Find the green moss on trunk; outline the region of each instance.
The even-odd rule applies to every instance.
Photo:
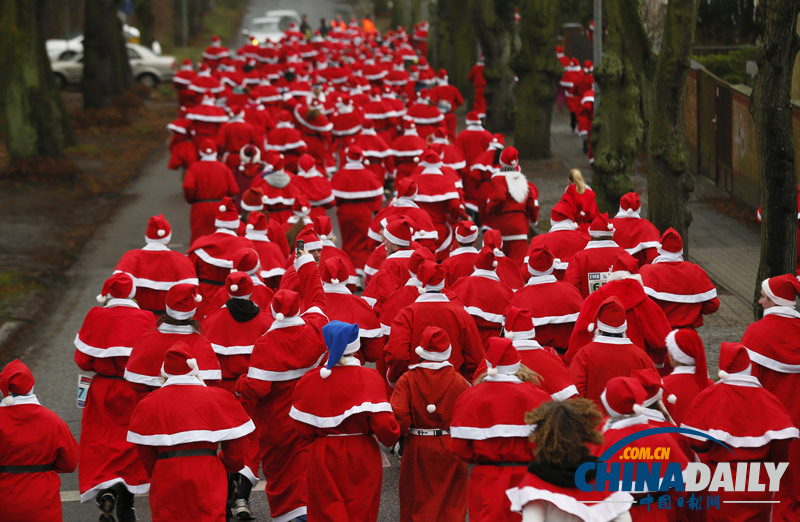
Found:
[[[134,83],[122,32],[122,25],[117,13],[121,0],[86,0],[85,9],[84,38],[84,67],[82,81],[83,103],[85,109],[105,108],[110,106],[114,96],[120,95]]]
[[[509,0],[472,0],[472,19],[478,40],[485,57],[484,77],[487,83],[485,90],[487,108],[486,124],[495,132],[501,132],[511,127],[515,108],[514,89],[514,74],[511,68],[511,60],[514,50],[512,46],[514,3]]]

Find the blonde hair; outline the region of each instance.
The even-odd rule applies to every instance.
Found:
[[[541,381],[541,376],[536,372],[521,364],[519,369],[514,375],[522,381],[531,383],[538,386]],[[487,372],[484,372],[475,378],[473,384],[476,385],[484,381],[487,376]]]
[[[576,184],[576,189],[579,194],[585,193],[586,185],[582,175],[579,169],[570,169],[568,178],[570,182]]]

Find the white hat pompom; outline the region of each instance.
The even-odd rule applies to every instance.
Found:
[[[224,205],[220,205],[218,208],[218,209],[220,212],[224,212],[226,210],[226,206]]]
[[[490,368],[486,371],[489,376],[493,376],[497,374],[497,369],[495,368]]]
[[[645,407],[639,404],[634,404],[632,408],[633,412],[636,414],[640,414],[644,411]]]
[[[368,165],[370,164],[369,160],[366,160],[366,158],[363,162],[364,165]]]
[[[502,250],[498,248],[495,248],[493,251],[493,253],[497,256],[502,255]]]
[[[592,333],[593,332],[595,328],[595,324],[594,323],[590,323],[587,327],[587,331],[590,333]]]
[[[614,230],[614,226],[610,223],[607,225],[607,229],[610,231],[613,231]]]
[[[419,158],[420,157],[414,157],[413,160],[416,164],[417,163],[420,161]]]
[[[96,297],[96,299],[98,302],[99,303],[103,303],[105,300],[105,296],[102,294],[98,294]]]
[[[427,412],[430,413],[434,413],[436,410],[436,406],[433,404],[428,404],[426,408]]]
[[[254,225],[249,223],[246,225],[246,229],[248,230],[252,230],[254,229]]]
[[[165,236],[166,234],[166,230],[162,229],[159,229],[157,232],[158,236],[161,237]]]
[[[326,379],[331,375],[331,370],[327,368],[324,367],[320,369],[320,374],[321,378]]]
[[[278,314],[277,312],[275,319],[281,321],[285,319],[285,315],[284,314],[279,312]]]
[[[720,370],[718,373],[719,378],[723,380],[727,378],[729,376],[728,372],[724,371],[725,370]]]
[[[669,394],[667,398],[667,402],[671,404],[675,404],[677,402],[677,398],[676,395],[673,394]]]
[[[418,286],[418,292],[421,294],[425,294],[426,292],[426,290],[424,286],[420,286],[419,288]]]
[[[424,349],[420,346],[419,346],[415,348],[415,353],[420,356],[421,356],[424,351]]]
[[[269,198],[265,195],[264,197],[263,195],[261,199],[262,203],[263,204],[268,204],[269,200]]]
[[[239,288],[237,284],[234,284],[230,285],[230,290],[231,292],[235,292],[238,291]]]
[[[631,215],[635,212],[634,211],[632,208],[629,208],[625,210],[626,214]]]
[[[196,359],[192,358],[186,360],[187,365],[190,369],[194,370],[198,369],[198,365]]]
[[[339,279],[333,278],[332,280],[331,278],[331,283],[335,285],[339,284],[340,283]]]
[[[10,395],[9,395],[5,397],[0,401],[0,405],[5,406],[11,406],[15,404],[14,398]]]
[[[514,338],[514,332],[509,331],[505,331],[504,333],[504,337],[513,340]]]
[[[199,294],[198,294],[194,296],[194,298],[195,302],[199,303],[202,302],[203,298],[203,296]]]
[[[493,268],[497,268],[498,264],[498,263],[496,260],[492,262],[494,263],[492,264]]]

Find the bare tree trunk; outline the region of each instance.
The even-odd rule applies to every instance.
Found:
[[[521,5],[521,20],[520,37],[521,43],[512,63],[513,68],[520,79],[516,89],[517,109],[514,130],[514,143],[522,156],[538,159],[551,157],[550,132],[553,105],[556,97],[558,81],[563,70],[555,55],[557,7],[557,0],[526,0]]]
[[[3,115],[2,120],[3,132],[11,164],[25,159],[37,157],[58,157],[62,155],[62,149],[72,138],[69,120],[64,109],[60,93],[56,87],[54,77],[40,32],[40,25],[43,8],[43,1],[3,0],[0,4],[0,47],[0,63],[4,63],[4,70],[0,77],[0,107]]]
[[[84,67],[82,80],[83,106],[88,109],[110,107],[113,96],[121,94],[132,85],[133,80],[122,31],[122,25],[117,13],[120,0],[86,0],[85,9],[84,40]]]
[[[473,0],[472,16],[476,34],[485,57],[484,77],[486,81],[485,93],[487,106],[486,115],[487,127],[494,132],[502,132],[510,127],[515,106],[513,93],[514,83],[514,75],[510,65],[512,54],[512,38],[513,8],[507,0]]]
[[[609,14],[607,21],[608,34],[605,38],[602,63],[595,67],[594,77],[599,87],[599,101],[596,106],[590,138],[594,159],[592,166],[593,170],[592,187],[596,191],[598,205],[602,211],[615,212],[622,194],[635,190],[631,173],[634,160],[641,148],[644,136],[644,127],[641,115],[641,94],[633,67],[626,55],[619,31],[619,20]]]
[[[137,0],[135,4],[135,13],[136,19],[139,23],[139,27],[141,31],[140,44],[149,48],[151,46],[154,40],[155,17],[153,9],[153,4],[152,0]]]
[[[767,5],[766,29],[763,43],[757,54],[758,71],[751,97],[751,112],[755,121],[761,196],[761,254],[753,308],[757,317],[761,314],[757,303],[760,293],[761,282],[764,278],[795,272],[797,263],[797,197],[792,120],[792,109],[790,105],[791,79],[795,57],[800,47],[800,40],[796,32],[797,19],[800,12],[800,0],[770,0]]]
[[[464,13],[467,9],[464,0],[440,0],[435,4],[436,8],[435,26],[431,28],[430,38],[436,40],[436,68],[446,68],[451,83],[461,90],[465,97],[472,91],[472,87],[467,78],[469,72],[476,59],[477,42],[473,25],[468,23],[463,23]]]

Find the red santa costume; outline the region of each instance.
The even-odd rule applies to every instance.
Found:
[[[574,214],[565,202],[560,201],[551,209],[550,220],[551,226],[548,232],[534,236],[531,240],[528,249],[528,256],[534,249],[543,248],[549,250],[558,261],[554,268],[553,275],[560,281],[564,280],[566,270],[574,255],[586,247],[589,237],[581,231],[572,218]]]
[[[198,374],[198,364],[186,343],[176,342],[165,354],[160,370],[166,379],[163,387],[150,394],[138,404],[131,418],[127,440],[137,445],[141,461],[151,478],[150,505],[152,521],[161,521],[187,519],[219,522],[225,520],[226,502],[228,494],[226,473],[234,473],[241,469],[247,449],[247,435],[256,428],[234,396],[223,389],[205,386]],[[222,453],[218,455],[217,449],[221,442]]]
[[[217,161],[216,148],[212,140],[203,140],[200,146],[200,152],[201,160],[192,165],[187,171],[183,183],[183,192],[185,200],[192,205],[190,217],[191,229],[191,242],[214,232],[214,217],[220,202],[225,197],[235,197],[240,192],[237,183],[230,170],[224,163]]]
[[[414,201],[418,192],[417,184],[409,178],[396,181],[395,186],[397,196],[387,204],[387,206],[380,210],[373,219],[368,232],[369,238],[380,243],[384,240],[382,230],[388,222],[401,217],[407,218],[413,229],[413,239],[426,246],[434,246],[438,233],[428,213],[420,208]]]
[[[524,422],[525,413],[550,400],[550,396],[530,382],[525,382],[515,375],[520,368],[521,360],[510,339],[492,338],[486,360],[488,371],[485,379],[462,394],[457,400],[451,424],[450,451],[465,461],[476,464],[471,473],[468,486],[469,514],[470,521],[520,521],[522,517],[510,511],[510,503],[505,494],[506,490],[519,484],[534,453],[527,438],[535,427]]]
[[[284,170],[284,161],[283,156],[271,150],[266,156],[264,170],[258,175],[254,177],[251,187],[260,189],[264,195],[262,200],[272,220],[283,223],[292,215],[291,209],[298,191],[294,183],[294,175]]]
[[[332,137],[331,132],[333,125],[321,111],[319,106],[296,105],[294,111],[294,116],[299,125],[298,129],[307,145],[307,152],[315,158],[317,167],[327,173],[335,171],[335,162],[332,155]]]
[[[323,325],[327,323],[326,304],[317,267],[312,256],[306,253],[295,260],[294,265],[299,277],[302,294],[289,290],[279,290],[273,299],[271,310],[275,320],[269,330],[255,345],[247,374],[240,377],[235,388],[237,395],[250,399],[256,399],[255,418],[259,435],[259,451],[257,457],[251,453],[248,459],[252,473],[247,475],[253,485],[257,482],[258,464],[259,460],[267,482],[266,490],[273,520],[285,522],[307,513],[306,475],[309,464],[308,442],[301,438],[289,416],[293,393],[298,380],[307,372],[317,367],[324,357],[324,344],[321,331]],[[301,296],[304,311],[301,316]]]
[[[479,118],[485,117],[486,105],[485,93],[486,81],[483,74],[485,65],[484,63],[483,56],[482,54],[478,61],[473,65],[468,74],[468,79],[473,85],[474,89],[473,110]]]
[[[428,212],[437,231],[436,249],[437,259],[442,260],[446,258],[452,246],[453,238],[452,224],[457,223],[459,219],[466,216],[463,205],[461,193],[457,187],[453,178],[445,175],[440,167],[441,161],[436,152],[429,150],[421,156],[421,161],[429,165],[411,178],[417,183],[418,191],[415,201],[422,209]]]
[[[420,293],[415,302],[401,310],[392,321],[390,337],[385,349],[385,357],[388,370],[387,376],[389,383],[394,383],[407,368],[409,364],[415,364],[419,359],[413,349],[418,346],[424,329],[428,326],[437,326],[445,330],[452,343],[454,348],[449,360],[458,371],[467,378],[471,379],[484,353],[479,333],[473,319],[464,309],[462,305],[451,302],[449,298],[441,292],[444,287],[444,269],[439,265],[428,261],[421,264],[416,273],[421,285]]]
[[[592,400],[602,408],[601,395],[608,381],[613,377],[630,375],[634,370],[651,368],[655,369],[653,363],[642,348],[636,345],[625,335],[628,327],[624,306],[617,297],[609,297],[602,302],[597,312],[591,329],[596,332],[594,340],[582,347],[569,362],[570,375],[581,396]]]
[[[312,229],[313,222],[310,216],[312,208],[308,198],[303,192],[299,192],[295,196],[291,209],[292,213],[283,225],[284,233],[288,234],[290,230],[291,230],[297,226],[301,226],[300,231],[307,229]],[[298,225],[301,221],[303,225]]]
[[[448,167],[456,171],[462,179],[466,176],[467,170],[467,162],[460,148],[452,143],[453,138],[448,136],[441,128],[434,130],[431,147],[439,153],[442,159],[443,166]]]
[[[800,313],[796,312],[795,304],[800,288],[797,279],[792,273],[763,280],[762,287],[763,295],[759,302],[764,308],[764,317],[747,327],[741,341],[747,349],[750,358],[753,363],[752,372],[764,388],[774,394],[789,411],[795,426],[800,426],[800,409],[794,397],[800,371],[800,360],[795,349],[797,336],[800,331]],[[782,503],[775,509],[787,520],[795,517],[800,507],[800,495],[797,489],[800,482],[800,441],[793,440],[789,448],[789,476],[783,478],[781,489],[777,497]]]
[[[168,248],[172,235],[171,226],[162,214],[149,218],[145,236],[146,246],[141,249],[132,250],[125,253],[115,267],[114,273],[126,273],[132,278],[136,287],[136,298],[138,307],[162,316],[165,310],[165,302],[167,291],[176,284],[199,284],[193,264],[187,257]]]
[[[530,253],[527,265],[531,276],[526,285],[515,293],[508,305],[530,310],[536,330],[536,340],[542,344],[553,348],[563,355],[569,346],[569,339],[580,312],[583,300],[577,289],[568,283],[557,280],[553,273],[558,261],[547,248],[538,248]]]
[[[719,367],[720,381],[697,394],[680,427],[703,431],[730,447],[734,451],[706,439],[687,434],[701,461],[710,465],[714,474],[716,465],[723,462],[731,462],[732,481],[737,481],[735,462],[753,461],[786,462],[789,444],[798,438],[799,433],[785,407],[775,395],[763,388],[758,378],[752,374],[752,367],[746,346],[738,343],[722,343],[720,348]],[[719,492],[721,499],[719,510],[708,510],[707,520],[720,521],[771,520],[774,508],[772,504],[762,502],[780,498],[785,492],[783,484],[779,493],[771,491]],[[763,503],[740,504],[727,504],[724,500],[759,501]],[[791,482],[790,478],[785,476],[782,481]]]
[[[222,108],[215,105],[215,101],[213,95],[208,96],[203,96],[201,103],[192,107],[187,111],[186,118],[192,122],[193,138],[195,145],[199,148],[203,148],[203,140],[208,139],[215,143],[221,125],[229,120],[227,112]],[[196,82],[203,78],[202,71],[195,80]],[[212,76],[208,78],[216,81]],[[192,89],[195,87],[193,82]]]
[[[59,492],[61,483],[58,473],[73,473],[77,465],[79,448],[67,425],[58,415],[41,405],[33,391],[35,381],[29,368],[17,358],[5,365],[0,375],[0,390],[4,397],[0,403],[0,433],[3,443],[0,449],[0,519],[7,521],[49,522],[62,520],[62,504]]]
[[[359,283],[359,279],[357,273],[349,255],[341,249],[337,247],[333,240],[336,239],[333,233],[333,227],[331,219],[327,216],[319,216],[314,218],[313,230],[322,244],[322,249],[320,257],[320,263],[331,258],[339,258],[347,268],[348,276],[346,283],[349,289],[353,292]]]
[[[357,270],[362,272],[370,251],[367,233],[374,214],[380,210],[383,193],[383,184],[372,171],[366,169],[362,162],[363,156],[360,148],[353,146],[348,149],[346,155],[347,163],[333,177],[331,181],[332,191],[337,203],[337,215],[342,235],[342,249],[349,254]]]
[[[132,277],[118,272],[106,281],[97,300],[106,305],[92,308],[87,315],[75,339],[75,362],[82,370],[95,372],[87,394],[81,422],[81,445],[79,475],[81,501],[86,502],[98,497],[98,504],[104,508],[104,490],[112,490],[117,497],[112,504],[124,504],[132,509],[134,494],[145,494],[149,488],[148,478],[140,463],[135,447],[126,441],[129,420],[134,407],[143,396],[135,391],[121,378],[133,346],[138,339],[157,326],[153,314],[140,309],[133,300],[136,290]]]
[[[446,274],[446,286],[450,287],[462,278],[470,275],[474,269],[475,259],[478,255],[478,251],[474,246],[477,240],[478,234],[478,227],[472,221],[461,221],[456,225],[455,232],[455,237],[458,247],[450,251],[448,258],[443,261],[441,265],[445,268]]]
[[[587,232],[591,223],[599,213],[596,201],[596,195],[589,185],[583,185],[583,193],[575,184],[570,183],[562,196],[561,201],[565,201],[570,208],[574,209],[574,220],[583,232]]]
[[[387,252],[392,251],[380,267],[377,273],[371,277],[361,297],[373,307],[379,309],[383,302],[391,293],[405,285],[409,277],[408,266],[409,259],[413,253],[411,246],[412,228],[407,219],[400,217],[388,223],[383,231]]]
[[[393,168],[394,168],[393,175],[397,181],[409,176],[415,168],[420,156],[427,148],[427,142],[417,134],[416,125],[412,122],[408,122],[405,126],[403,134],[391,141],[389,145]]]
[[[466,311],[472,316],[478,329],[484,348],[488,348],[489,339],[500,335],[505,318],[504,314],[507,305],[514,293],[508,286],[501,282],[496,272],[497,262],[491,249],[485,246],[475,258],[474,270],[471,275],[462,278],[451,287],[451,291],[458,296]]]
[[[297,174],[294,179],[294,184],[298,192],[306,195],[312,208],[310,215],[311,218],[325,215],[325,209],[333,208],[335,203],[330,182],[315,166],[314,158],[310,154],[305,154],[299,158]]]
[[[568,351],[564,358],[568,365],[579,349],[592,340],[592,333],[589,325],[593,321],[602,302],[613,296],[617,297],[626,311],[627,335],[635,345],[644,349],[660,372],[665,375],[670,373],[671,367],[666,357],[666,338],[671,329],[664,313],[644,292],[639,277],[635,272],[638,268],[638,263],[628,254],[624,252],[613,264],[609,282],[587,298],[584,302],[570,340]]]
[[[219,36],[213,35],[211,44],[205,48],[202,54],[203,58],[209,65],[216,66],[220,60],[229,56],[229,51],[227,47],[222,46],[221,40]]]
[[[197,74],[194,70],[192,61],[186,57],[182,63],[180,68],[173,77],[173,86],[177,92],[179,106],[183,107],[192,105],[194,102],[194,92],[189,89],[190,84]]]
[[[469,384],[447,361],[452,350],[448,336],[442,329],[432,326],[424,330],[420,345],[417,349],[421,362],[409,368],[408,372],[401,376],[391,397],[392,408],[400,425],[401,435],[405,437],[400,474],[400,521],[459,520],[466,518],[467,496],[467,464],[451,453],[449,432],[455,404],[459,396],[469,388]]]
[[[164,385],[160,369],[166,353],[172,345],[179,341],[187,345],[192,357],[197,360],[200,377],[205,381],[221,381],[221,372],[218,360],[209,341],[194,328],[190,322],[196,312],[197,303],[202,299],[194,285],[180,284],[171,288],[168,294],[166,304],[166,314],[156,330],[149,331],[140,337],[134,344],[125,368],[124,377],[138,391],[146,392]]]
[[[456,118],[455,111],[465,102],[459,90],[454,86],[449,84],[447,72],[445,69],[440,69],[438,73],[438,85],[434,87],[430,90],[430,99],[432,103],[436,105],[439,110],[444,116],[444,120],[448,135],[454,140],[456,137]]]
[[[506,147],[501,154],[500,159],[501,171],[492,175],[491,187],[486,204],[486,215],[489,226],[500,229],[504,245],[504,252],[510,259],[521,264],[525,256],[529,229],[537,224],[539,211],[538,198],[538,191],[532,183],[528,182],[524,175],[519,171],[518,151],[513,147]]]
[[[283,254],[285,260],[289,254],[289,246],[280,221],[276,219],[270,221],[268,212],[264,212],[264,196],[261,188],[249,188],[243,195],[240,205],[242,212],[242,221],[237,232],[241,236],[245,236],[248,231],[246,226],[250,219],[250,216],[254,213],[263,213],[267,219],[266,230],[266,234],[269,241],[275,243]]]
[[[481,115],[474,111],[472,111],[467,114],[465,122],[466,128],[459,133],[455,140],[455,146],[459,148],[463,154],[468,167],[472,165],[478,156],[485,151],[492,140],[492,134],[483,127],[481,121]]]
[[[537,333],[534,327],[534,318],[530,310],[509,306],[506,311],[506,320],[504,325],[505,337],[511,339],[521,358],[523,365],[539,374],[540,380],[539,387],[551,395],[552,399],[558,401],[578,396],[578,391],[569,374],[569,370],[552,347],[543,346],[535,340]]]
[[[413,122],[417,129],[419,136],[427,141],[428,136],[433,133],[436,128],[444,125],[444,116],[437,106],[433,105],[430,99],[428,90],[423,88],[417,92],[417,96],[416,101],[409,103],[406,113],[403,117],[403,120]],[[431,83],[435,82],[435,73],[431,72]]]
[[[255,176],[261,173],[265,165],[261,158],[262,154],[259,148],[251,144],[243,147],[239,152],[238,166],[233,170],[233,174],[240,188],[240,192],[236,199],[237,205],[241,205],[246,194],[250,193],[252,198],[252,188],[248,188],[252,185]],[[254,189],[259,191],[258,204],[259,210],[263,208],[263,204],[260,200],[263,195],[260,189]]]
[[[286,166],[291,171],[297,171],[299,157],[307,151],[307,145],[299,131],[293,126],[291,119],[291,112],[282,109],[279,114],[279,120],[274,129],[270,130],[267,136],[267,142],[266,149],[283,154]]]
[[[215,232],[201,237],[191,243],[187,255],[194,266],[198,278],[201,295],[210,302],[216,293],[221,290],[226,276],[233,266],[233,254],[241,248],[251,248],[252,244],[249,240],[237,236],[236,231],[240,224],[238,213],[231,199],[227,197],[218,206],[214,224],[217,228]]]
[[[268,222],[265,214],[253,212],[248,218],[245,237],[252,242],[253,249],[257,252],[259,260],[259,269],[258,274],[270,289],[275,289],[279,287],[280,280],[285,272],[286,257],[279,246],[270,240],[268,233]]]
[[[393,170],[393,163],[390,157],[391,151],[388,144],[377,133],[374,128],[371,120],[365,119],[362,124],[362,129],[360,133],[352,138],[351,144],[362,149],[365,159],[369,163],[365,165],[376,174],[381,180],[385,179],[387,172]]]
[[[500,156],[504,147],[504,135],[500,134],[494,134],[486,149],[477,156],[469,167],[469,172],[468,177],[469,181],[474,187],[474,194],[475,204],[481,220],[481,225],[483,229],[491,228],[486,221],[486,205],[491,191],[492,183],[492,175],[500,170],[499,161]]]
[[[604,213],[595,217],[589,229],[590,240],[582,251],[575,253],[566,270],[564,280],[578,288],[584,298],[601,287],[607,281],[609,271],[615,260],[622,254],[627,253],[613,240],[614,228],[608,219],[608,215]]]
[[[379,88],[373,88],[369,93],[369,101],[363,106],[365,122],[369,120],[378,136],[387,143],[391,143],[395,139],[398,114],[388,102],[381,99]]]
[[[430,250],[426,248],[417,248],[411,256],[408,264],[409,278],[405,285],[388,296],[380,309],[375,310],[378,315],[385,341],[387,341],[391,331],[391,324],[395,317],[402,309],[411,304],[420,296],[421,283],[417,277],[417,272],[422,263],[426,261],[435,262],[435,258]],[[385,375],[385,371],[381,372]]]
[[[673,372],[663,378],[664,386],[669,395],[674,395],[677,400],[673,403],[667,402],[666,407],[670,415],[679,426],[686,415],[693,400],[700,392],[714,383],[708,378],[705,350],[702,341],[694,329],[673,330],[667,337],[666,342],[669,355],[674,367]]]
[[[646,219],[641,217],[641,203],[639,195],[633,191],[623,195],[620,199],[620,209],[614,218],[610,220],[615,229],[614,239],[617,244],[638,260],[640,267],[653,261],[657,254],[656,250],[659,245],[660,234],[657,228]]]
[[[221,125],[216,140],[218,150],[222,156],[222,160],[233,172],[237,171],[240,163],[240,152],[246,145],[251,145],[260,149],[263,145],[263,136],[253,125],[245,121],[245,112],[243,106],[231,106],[232,119]],[[239,193],[243,192],[249,185],[244,179],[239,184]]]
[[[657,256],[652,263],[641,267],[640,272],[645,292],[664,312],[672,328],[697,328],[703,325],[703,316],[716,312],[720,304],[715,287],[706,273],[700,266],[683,260],[683,243],[679,233],[670,227],[661,237]]]
[[[483,234],[483,245],[492,249],[498,262],[497,273],[501,280],[511,288],[516,291],[523,287],[525,283],[518,263],[505,256],[502,250],[503,245],[503,241],[499,230],[485,230]]]
[[[190,135],[191,123],[188,119],[183,118],[179,118],[167,125],[167,129],[171,131],[171,137],[169,145],[170,153],[170,157],[167,168],[171,170],[187,169],[197,161],[197,149],[195,144]]]
[[[358,359],[352,356],[359,348],[358,326],[336,321],[323,326],[323,334],[328,350],[328,359],[324,369],[309,372],[301,378],[295,389],[290,415],[295,421],[295,429],[299,436],[310,443],[307,470],[308,490],[314,493],[308,497],[308,518],[312,520],[338,522],[374,522],[378,519],[382,473],[381,452],[377,442],[391,447],[398,438],[400,429],[387,399],[382,378],[375,370],[362,367]]]

